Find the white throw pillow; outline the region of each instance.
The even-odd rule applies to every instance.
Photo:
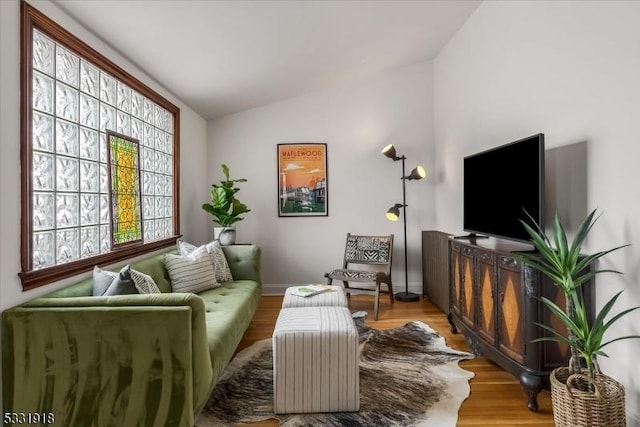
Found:
[[[229,266],[223,251],[218,241],[216,240],[206,244],[205,247],[210,256],[217,282],[226,282],[234,280]],[[180,255],[190,255],[197,247],[194,245],[184,241],[182,239],[178,239],[176,243],[178,251]]]
[[[179,238],[176,242],[176,247],[180,255],[188,255],[198,248],[198,247]]]
[[[171,279],[171,284],[173,292],[184,292],[195,293],[221,286],[216,280],[210,257],[205,246],[201,246],[193,251],[188,255],[165,254],[165,265]]]
[[[104,295],[111,285],[113,281],[119,277],[119,273],[101,269],[97,266],[94,266],[93,273],[93,296],[100,296]]]

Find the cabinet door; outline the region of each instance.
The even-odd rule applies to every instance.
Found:
[[[492,345],[495,345],[496,324],[495,319],[495,254],[487,251],[478,251],[476,256],[477,262],[477,326],[479,334],[483,339]]]
[[[523,325],[525,321],[524,302],[524,291],[520,263],[517,259],[500,255],[498,261],[499,322],[498,335],[499,348],[501,352],[519,363],[523,363],[525,351],[525,341]]]
[[[475,291],[474,293],[475,284],[473,254],[473,250],[469,247],[463,246],[460,250],[461,285],[461,289],[460,289],[462,296],[461,300],[462,304],[461,309],[461,318],[468,326],[473,327],[475,326]]]
[[[571,355],[570,349],[566,344],[553,341],[546,341],[542,343],[542,366],[544,369],[551,370],[557,367],[566,366]],[[566,301],[563,292],[546,277],[542,277],[542,294],[557,305],[564,309],[566,305]],[[539,302],[541,319],[538,323],[549,325],[556,330],[567,336],[567,330],[563,323],[553,314],[549,310],[545,305]],[[540,336],[551,336],[551,333],[540,329]]]
[[[460,249],[459,245],[451,243],[450,250],[450,261],[451,265],[450,278],[450,311],[454,314],[459,317],[461,312],[462,303],[461,286],[461,270]]]

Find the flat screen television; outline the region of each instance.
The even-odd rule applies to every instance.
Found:
[[[544,228],[544,166],[545,162],[544,134],[541,133],[468,156],[464,158],[464,198],[463,229],[473,235],[485,235],[530,243],[530,238],[519,220],[525,220],[535,228],[527,213]]]

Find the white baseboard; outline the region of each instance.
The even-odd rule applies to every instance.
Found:
[[[267,296],[279,296],[284,295],[286,288],[293,286],[300,285],[298,284],[262,284],[262,295]],[[417,294],[422,296],[422,283],[409,283],[408,287],[409,291]],[[394,285],[394,292],[400,292],[404,291],[404,286]]]
[[[262,295],[267,296],[279,296],[284,295],[286,288],[294,285],[280,284],[263,284],[262,287]]]

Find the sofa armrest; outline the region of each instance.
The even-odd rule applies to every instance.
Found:
[[[200,297],[190,294],[154,294],[105,297],[41,298],[2,312],[3,408],[5,412],[52,413],[55,418],[54,426],[89,425],[160,425],[173,426],[194,425],[195,411],[209,395],[213,377],[206,336],[204,303]]]
[[[261,249],[255,245],[230,245],[226,246],[221,246],[226,258],[233,276],[234,280],[252,280],[262,284],[261,269]]]

